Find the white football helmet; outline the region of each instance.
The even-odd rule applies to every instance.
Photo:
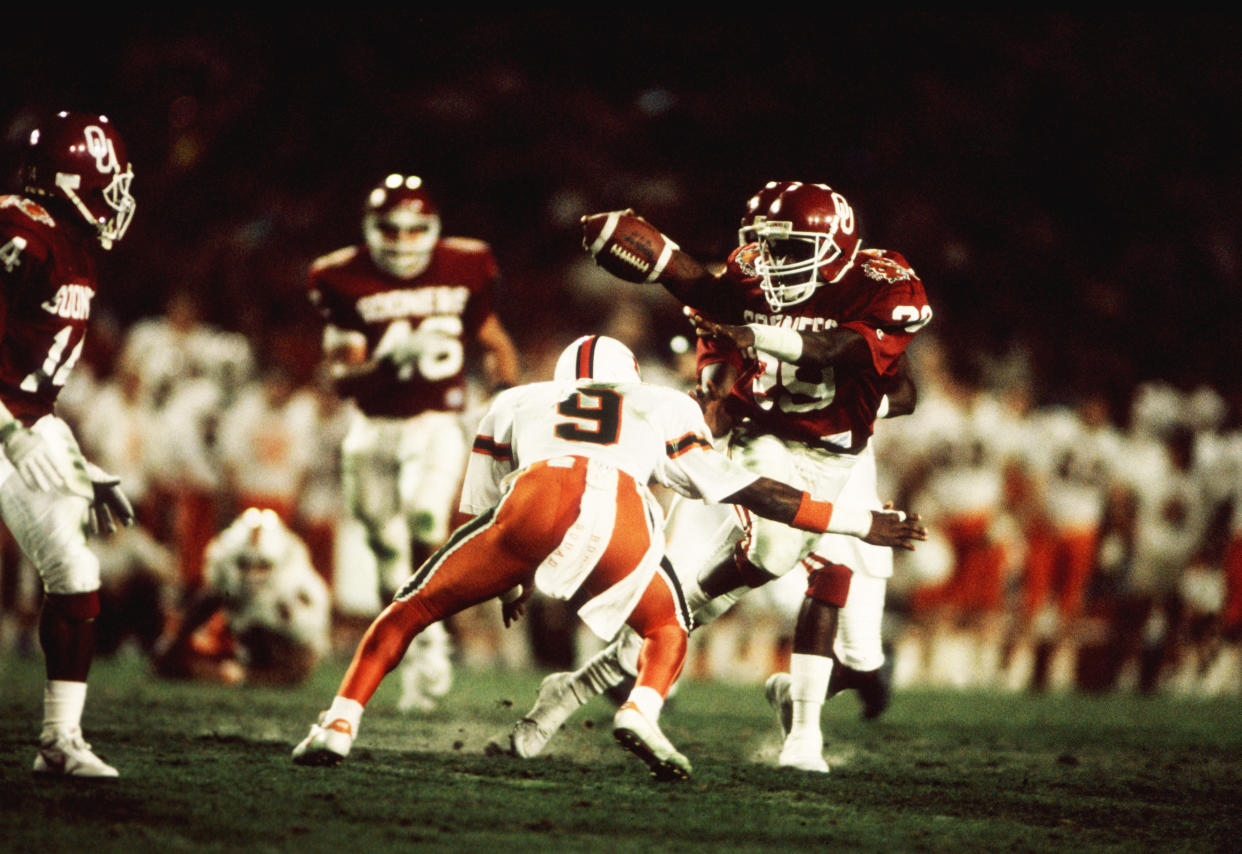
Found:
[[[557,361],[554,371],[555,381],[609,383],[642,382],[640,371],[635,355],[623,343],[611,337],[595,335],[587,335],[577,339],[563,351]]]
[[[383,271],[398,278],[409,279],[421,274],[430,263],[432,254],[439,239],[441,228],[437,207],[423,186],[422,178],[393,173],[377,185],[368,196],[363,221],[363,231],[372,260]]]

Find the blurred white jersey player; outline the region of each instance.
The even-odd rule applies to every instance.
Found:
[[[210,543],[206,551],[204,586],[191,605],[175,638],[160,655],[159,669],[167,675],[211,678],[230,683],[243,681],[274,684],[293,684],[304,680],[330,650],[331,602],[328,587],[311,563],[309,552],[302,540],[289,530],[273,510],[249,507]],[[223,614],[227,635],[223,638],[195,639],[195,632],[217,614]]]

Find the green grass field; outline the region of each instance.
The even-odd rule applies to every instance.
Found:
[[[532,701],[540,673],[461,673],[444,708],[428,715],[404,716],[395,712],[395,686],[385,684],[370,706],[352,756],[336,769],[296,767],[288,752],[332,694],[345,663],[326,664],[310,684],[294,690],[228,688],[157,681],[134,659],[96,662],[85,721],[88,739],[123,773],[120,780],[98,782],[35,778],[30,771],[40,714],[42,679],[39,659],[0,659],[0,791],[0,852],[128,852],[287,851],[344,854],[404,850],[470,852],[901,851],[1242,851],[1242,702],[905,692],[878,723],[858,722],[855,697],[839,696],[825,708],[831,775],[794,774],[775,768],[778,734],[759,687],[687,682],[663,718],[665,731],[696,765],[692,782],[653,784],[644,766],[612,742],[610,705],[599,698],[573,718],[543,758],[527,761],[483,755],[486,740],[504,730]]]

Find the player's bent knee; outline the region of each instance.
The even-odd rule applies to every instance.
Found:
[[[853,575],[849,568],[840,564],[825,563],[811,570],[808,576],[808,584],[806,596],[820,602],[839,608],[844,607],[847,600]]]
[[[67,596],[96,593],[100,586],[100,567],[98,559],[83,542],[77,546],[66,546],[59,556],[39,568],[45,591],[48,595]]]

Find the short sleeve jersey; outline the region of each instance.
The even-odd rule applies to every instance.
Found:
[[[28,425],[53,411],[58,396],[82,352],[88,320],[96,290],[95,261],[79,236],[60,225],[44,207],[20,195],[0,195],[0,399],[13,415]]]
[[[465,350],[493,309],[492,298],[500,273],[488,244],[467,238],[448,237],[438,241],[427,270],[408,280],[386,274],[375,266],[364,246],[348,247],[317,259],[309,270],[309,297],[327,324],[364,334],[370,353],[394,321],[407,320],[416,331],[434,333],[410,370],[402,374],[395,370],[380,370],[357,389],[354,400],[364,415],[386,417],[408,417],[428,410],[461,411],[465,401]]]
[[[708,317],[730,324],[764,324],[813,333],[840,326],[857,332],[866,341],[871,355],[870,364],[861,368],[850,366],[819,368],[795,366],[760,352],[757,369],[746,377],[748,385],[740,390],[744,412],[758,430],[840,452],[860,452],[872,433],[879,405],[899,359],[914,336],[933,316],[920,280],[901,254],[882,250],[861,250],[855,264],[839,282],[819,286],[808,300],[773,313],[757,282],[736,259],[747,247],[740,248],[730,260],[723,285],[709,304],[694,306]],[[705,339],[699,347],[699,367],[718,361],[738,359],[734,349]]]
[[[461,505],[463,511],[477,515],[495,504],[502,494],[505,476],[543,460],[570,455],[604,460],[632,477],[638,484],[658,483],[689,497],[717,503],[753,482],[758,477],[711,448],[710,433],[697,404],[685,393],[643,383],[599,384],[547,382],[515,387],[499,394],[480,423],[467,470]]]

